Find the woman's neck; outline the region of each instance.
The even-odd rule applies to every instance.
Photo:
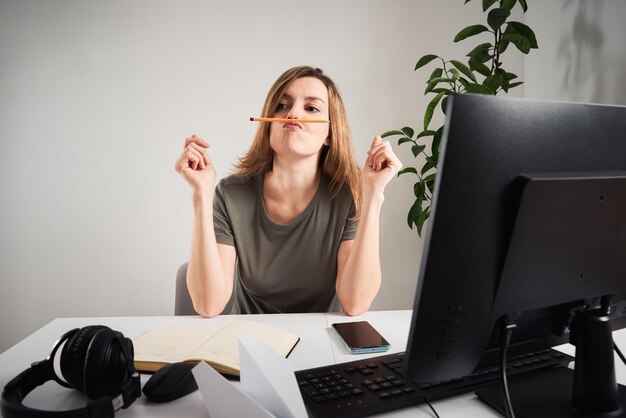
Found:
[[[321,170],[317,164],[283,164],[275,159],[272,171],[265,174],[263,184],[263,193],[267,214],[275,222],[285,224],[290,222],[303,212],[313,199],[318,189],[321,177]]]
[[[321,176],[321,170],[317,162],[318,161],[304,160],[297,162],[290,161],[290,162],[281,161],[278,157],[274,159],[272,171],[266,174],[264,183],[273,191],[282,196],[292,196],[302,194],[308,194],[307,191],[313,190],[317,190]]]

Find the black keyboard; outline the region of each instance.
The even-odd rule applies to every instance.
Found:
[[[500,379],[499,366],[495,364],[486,365],[477,369],[470,375],[449,380],[416,385],[408,381],[401,375],[404,358],[404,353],[398,353],[294,372],[310,416],[321,418],[342,417],[363,417],[423,403],[427,400],[432,401],[476,390]],[[565,366],[575,358],[555,350],[548,349],[513,357],[507,361],[507,376],[545,368]]]

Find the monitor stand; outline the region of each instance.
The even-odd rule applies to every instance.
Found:
[[[602,309],[578,313],[572,323],[570,340],[576,347],[575,371],[562,367],[534,374],[514,376],[508,383],[512,406],[516,417],[603,417],[626,417],[626,412],[623,407],[626,403],[626,386],[616,384],[613,349],[613,342],[609,317]],[[498,384],[476,392],[479,399],[506,415],[502,389]]]

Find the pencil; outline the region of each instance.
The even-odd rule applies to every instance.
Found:
[[[321,119],[302,119],[280,118],[260,118],[250,117],[250,121],[257,122],[289,122],[312,123],[329,123],[329,120]]]

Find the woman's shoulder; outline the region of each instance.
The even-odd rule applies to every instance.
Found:
[[[232,174],[221,179],[218,183],[216,188],[218,194],[228,197],[247,195],[255,195],[258,188],[258,177],[245,177]]]
[[[240,186],[255,186],[258,182],[258,177],[245,177],[233,174],[232,174],[223,178],[218,182],[218,186],[222,188],[230,188],[232,187],[236,188]]]

